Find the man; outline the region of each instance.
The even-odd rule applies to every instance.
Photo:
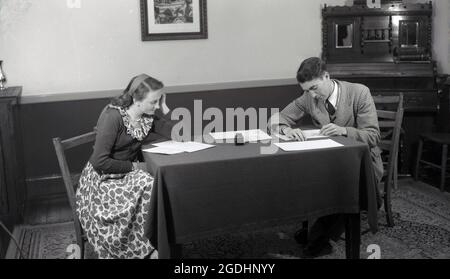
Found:
[[[365,85],[329,79],[329,74],[326,70],[326,65],[320,58],[312,57],[302,62],[297,73],[297,79],[304,93],[285,108],[279,113],[272,116],[268,124],[271,133],[278,133],[286,136],[291,139],[302,141],[306,139],[301,129],[291,127],[307,113],[311,116],[314,126],[319,127],[322,135],[329,136],[345,136],[366,143],[370,148],[375,180],[380,182],[383,172],[383,167],[380,155],[381,151],[377,146],[380,140],[380,133],[375,105],[369,90]],[[332,247],[329,242],[330,239],[337,240],[344,231],[344,224],[343,215],[336,214],[319,218],[313,225],[311,229],[311,237],[304,250],[304,255],[308,257],[314,257],[331,253]],[[297,242],[304,244],[308,230],[302,229],[296,233]]]

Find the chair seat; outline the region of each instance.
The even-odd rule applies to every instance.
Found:
[[[424,139],[428,140],[441,144],[450,144],[450,133],[432,133],[428,134],[423,134],[420,136]]]

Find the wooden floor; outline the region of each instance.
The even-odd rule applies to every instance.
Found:
[[[25,224],[33,225],[34,224],[43,224],[65,222],[72,220],[72,213],[67,198],[63,195],[57,195],[44,199],[36,199],[29,201],[27,205],[25,210],[24,221]],[[417,182],[412,179],[407,177],[399,179],[399,188],[403,185],[409,185],[413,184],[422,185],[427,185],[422,182]],[[439,183],[431,183],[434,188],[438,189],[437,184]],[[449,183],[445,183],[447,184],[446,191],[450,190]],[[442,194],[445,195],[450,195],[448,192]]]
[[[25,209],[24,218],[24,223],[29,225],[38,224],[44,224],[57,223],[64,222],[72,220],[72,212],[69,203],[67,199],[64,195],[57,195],[43,199],[35,199],[28,202]]]

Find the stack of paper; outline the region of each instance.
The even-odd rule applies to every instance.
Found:
[[[301,142],[295,141],[297,142],[278,143],[273,143],[280,148],[285,151],[295,151],[308,150],[321,149],[337,147],[343,146],[343,145],[334,141],[330,139],[326,139],[325,140],[305,141]]]
[[[325,138],[329,137],[321,134],[320,133],[320,129],[316,129],[314,130],[302,130],[302,132],[307,139]]]
[[[229,139],[230,140],[234,139],[237,133],[238,133],[242,134],[245,142],[253,142],[272,139],[268,134],[263,131],[258,129],[253,129],[255,130],[246,130],[236,131],[222,132],[210,133],[211,136],[216,140],[225,140]]]
[[[177,154],[185,152],[189,152],[189,153],[198,151],[213,147],[215,146],[213,145],[196,142],[191,141],[187,142],[167,141],[164,142],[153,144],[157,147],[142,150],[145,152],[163,154],[171,155],[173,154]]]

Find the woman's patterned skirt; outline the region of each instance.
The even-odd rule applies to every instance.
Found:
[[[100,258],[144,258],[153,253],[154,249],[144,232],[145,224],[149,214],[151,194],[153,183],[153,177],[147,172],[140,170],[136,170],[123,174],[101,175],[95,171],[92,165],[88,162],[81,175],[79,182],[79,187],[76,193],[77,214],[88,240],[95,250]]]

